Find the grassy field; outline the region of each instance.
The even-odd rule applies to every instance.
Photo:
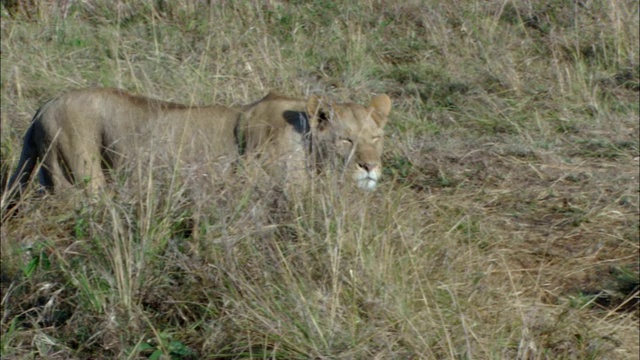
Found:
[[[48,99],[70,89],[91,86],[117,87],[152,97],[190,104],[247,104],[274,90],[302,98],[315,93],[366,104],[373,93],[389,93],[394,103],[386,135],[384,179],[375,193],[361,193],[326,184],[312,195],[293,199],[247,176],[224,183],[197,185],[175,178],[125,187],[91,202],[82,196],[27,195],[14,216],[3,216],[1,231],[1,358],[6,359],[227,359],[246,358],[312,359],[636,359],[639,352],[639,108],[640,72],[639,3],[631,0],[455,1],[415,0],[313,1],[51,1],[1,2],[1,160],[3,184],[18,159],[23,135],[36,109]]]

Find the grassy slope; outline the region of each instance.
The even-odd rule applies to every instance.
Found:
[[[288,201],[274,189],[244,181],[192,189],[185,183],[159,182],[92,203],[52,196],[43,201],[26,200],[19,215],[2,222],[2,356],[9,358],[143,358],[165,354],[177,359],[229,357],[328,358],[510,358],[539,359],[632,358],[638,354],[638,245],[639,67],[638,2],[548,0],[528,7],[513,1],[394,1],[224,2],[217,4],[140,1],[117,6],[98,1],[73,2],[67,10],[44,2],[12,17],[2,8],[2,176],[16,163],[20,139],[39,104],[67,89],[88,86],[114,86],[164,99],[188,103],[249,103],[274,88],[296,97],[318,92],[366,103],[372,93],[390,93],[395,104],[387,134],[385,182],[375,194],[347,193],[329,185],[311,197]]]

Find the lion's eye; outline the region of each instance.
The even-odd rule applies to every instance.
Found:
[[[372,139],[373,142],[378,142],[381,138],[381,136],[374,136]]]
[[[348,146],[346,145],[350,146],[354,143],[353,142],[351,139],[347,138],[340,138],[340,143],[343,145]]]

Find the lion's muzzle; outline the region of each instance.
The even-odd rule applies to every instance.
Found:
[[[379,166],[371,166],[368,170],[363,167],[359,166],[356,170],[354,175],[354,179],[358,187],[364,190],[369,191],[374,191],[381,176],[381,175]]]

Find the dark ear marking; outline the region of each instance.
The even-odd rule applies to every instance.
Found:
[[[320,121],[328,121],[329,119],[328,115],[327,114],[326,110],[322,109],[321,108],[318,112],[317,116]]]
[[[329,116],[326,110],[324,109],[319,109],[317,113],[317,126],[318,130],[322,131],[326,129],[329,125]]]
[[[330,124],[330,110],[324,106],[328,103],[325,99],[315,96],[311,96],[307,103],[306,109],[308,117],[309,118],[311,127],[316,129],[322,131],[328,128]]]

